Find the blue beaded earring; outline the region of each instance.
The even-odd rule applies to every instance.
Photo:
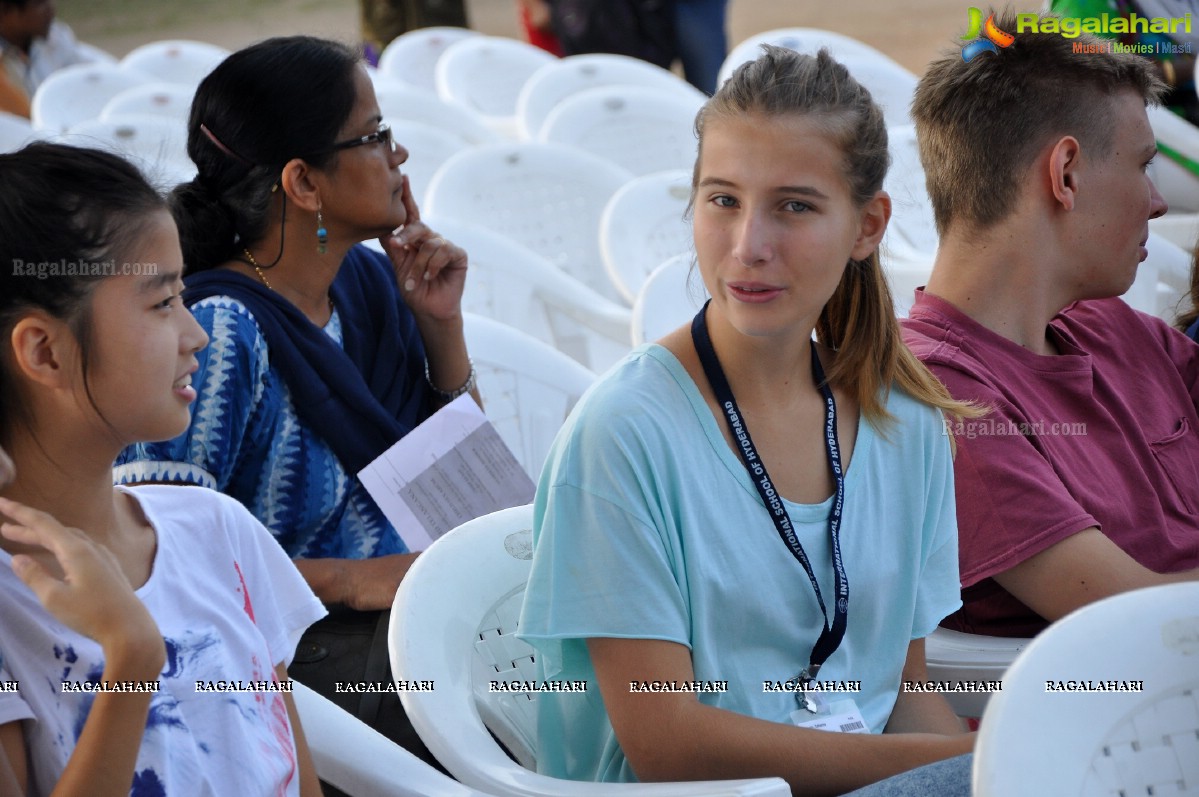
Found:
[[[319,254],[325,254],[327,250],[328,233],[324,225],[323,218],[320,207],[318,205],[317,214],[317,228],[316,232],[317,240],[317,250]]]

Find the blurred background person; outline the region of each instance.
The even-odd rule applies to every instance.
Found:
[[[90,60],[82,50],[69,26],[57,20],[54,0],[0,0],[0,110],[26,117],[30,116],[30,101],[38,86],[53,72],[63,67]]]
[[[372,64],[377,64],[378,57],[387,44],[403,33],[420,28],[444,26],[469,27],[465,0],[360,0],[360,8],[365,57]]]

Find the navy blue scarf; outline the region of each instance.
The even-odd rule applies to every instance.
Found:
[[[230,269],[213,269],[186,277],[184,299],[188,307],[209,296],[228,296],[244,304],[254,316],[268,345],[271,367],[277,370],[289,389],[298,417],[328,444],[348,472],[354,475],[428,416],[432,407],[424,376],[424,348],[411,311],[402,303],[391,266],[384,256],[357,245],[346,256],[329,292],[340,316],[344,350],[291,303],[258,281]]]

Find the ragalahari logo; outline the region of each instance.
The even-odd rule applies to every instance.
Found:
[[[1013,36],[1002,30],[995,23],[993,14],[989,15],[984,24],[982,12],[977,8],[971,6],[968,10],[969,18],[969,28],[966,34],[961,37],[962,40],[973,40],[962,47],[962,56],[964,61],[968,63],[975,57],[983,52],[997,53],[999,47],[1005,48],[1011,45],[1015,40]]]

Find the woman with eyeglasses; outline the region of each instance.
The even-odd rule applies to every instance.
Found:
[[[339,43],[301,36],[270,39],[232,54],[199,84],[188,123],[188,153],[199,169],[195,179],[176,188],[170,198],[187,268],[185,300],[211,339],[192,383],[198,393],[189,430],[172,441],[128,448],[115,469],[117,482],[191,483],[215,488],[240,500],[271,530],[332,614],[302,641],[290,674],[333,698],[420,755],[430,758],[404,719],[391,731],[373,712],[400,708],[398,700],[377,701],[337,692],[335,680],[390,680],[389,671],[364,672],[370,644],[385,645],[386,611],[414,556],[357,479],[356,473],[446,402],[469,391],[478,401],[473,367],[466,353],[460,304],[467,268],[467,254],[423,225],[401,166],[408,156],[383,121],[370,80],[354,52]],[[386,256],[360,245],[378,238]]]

